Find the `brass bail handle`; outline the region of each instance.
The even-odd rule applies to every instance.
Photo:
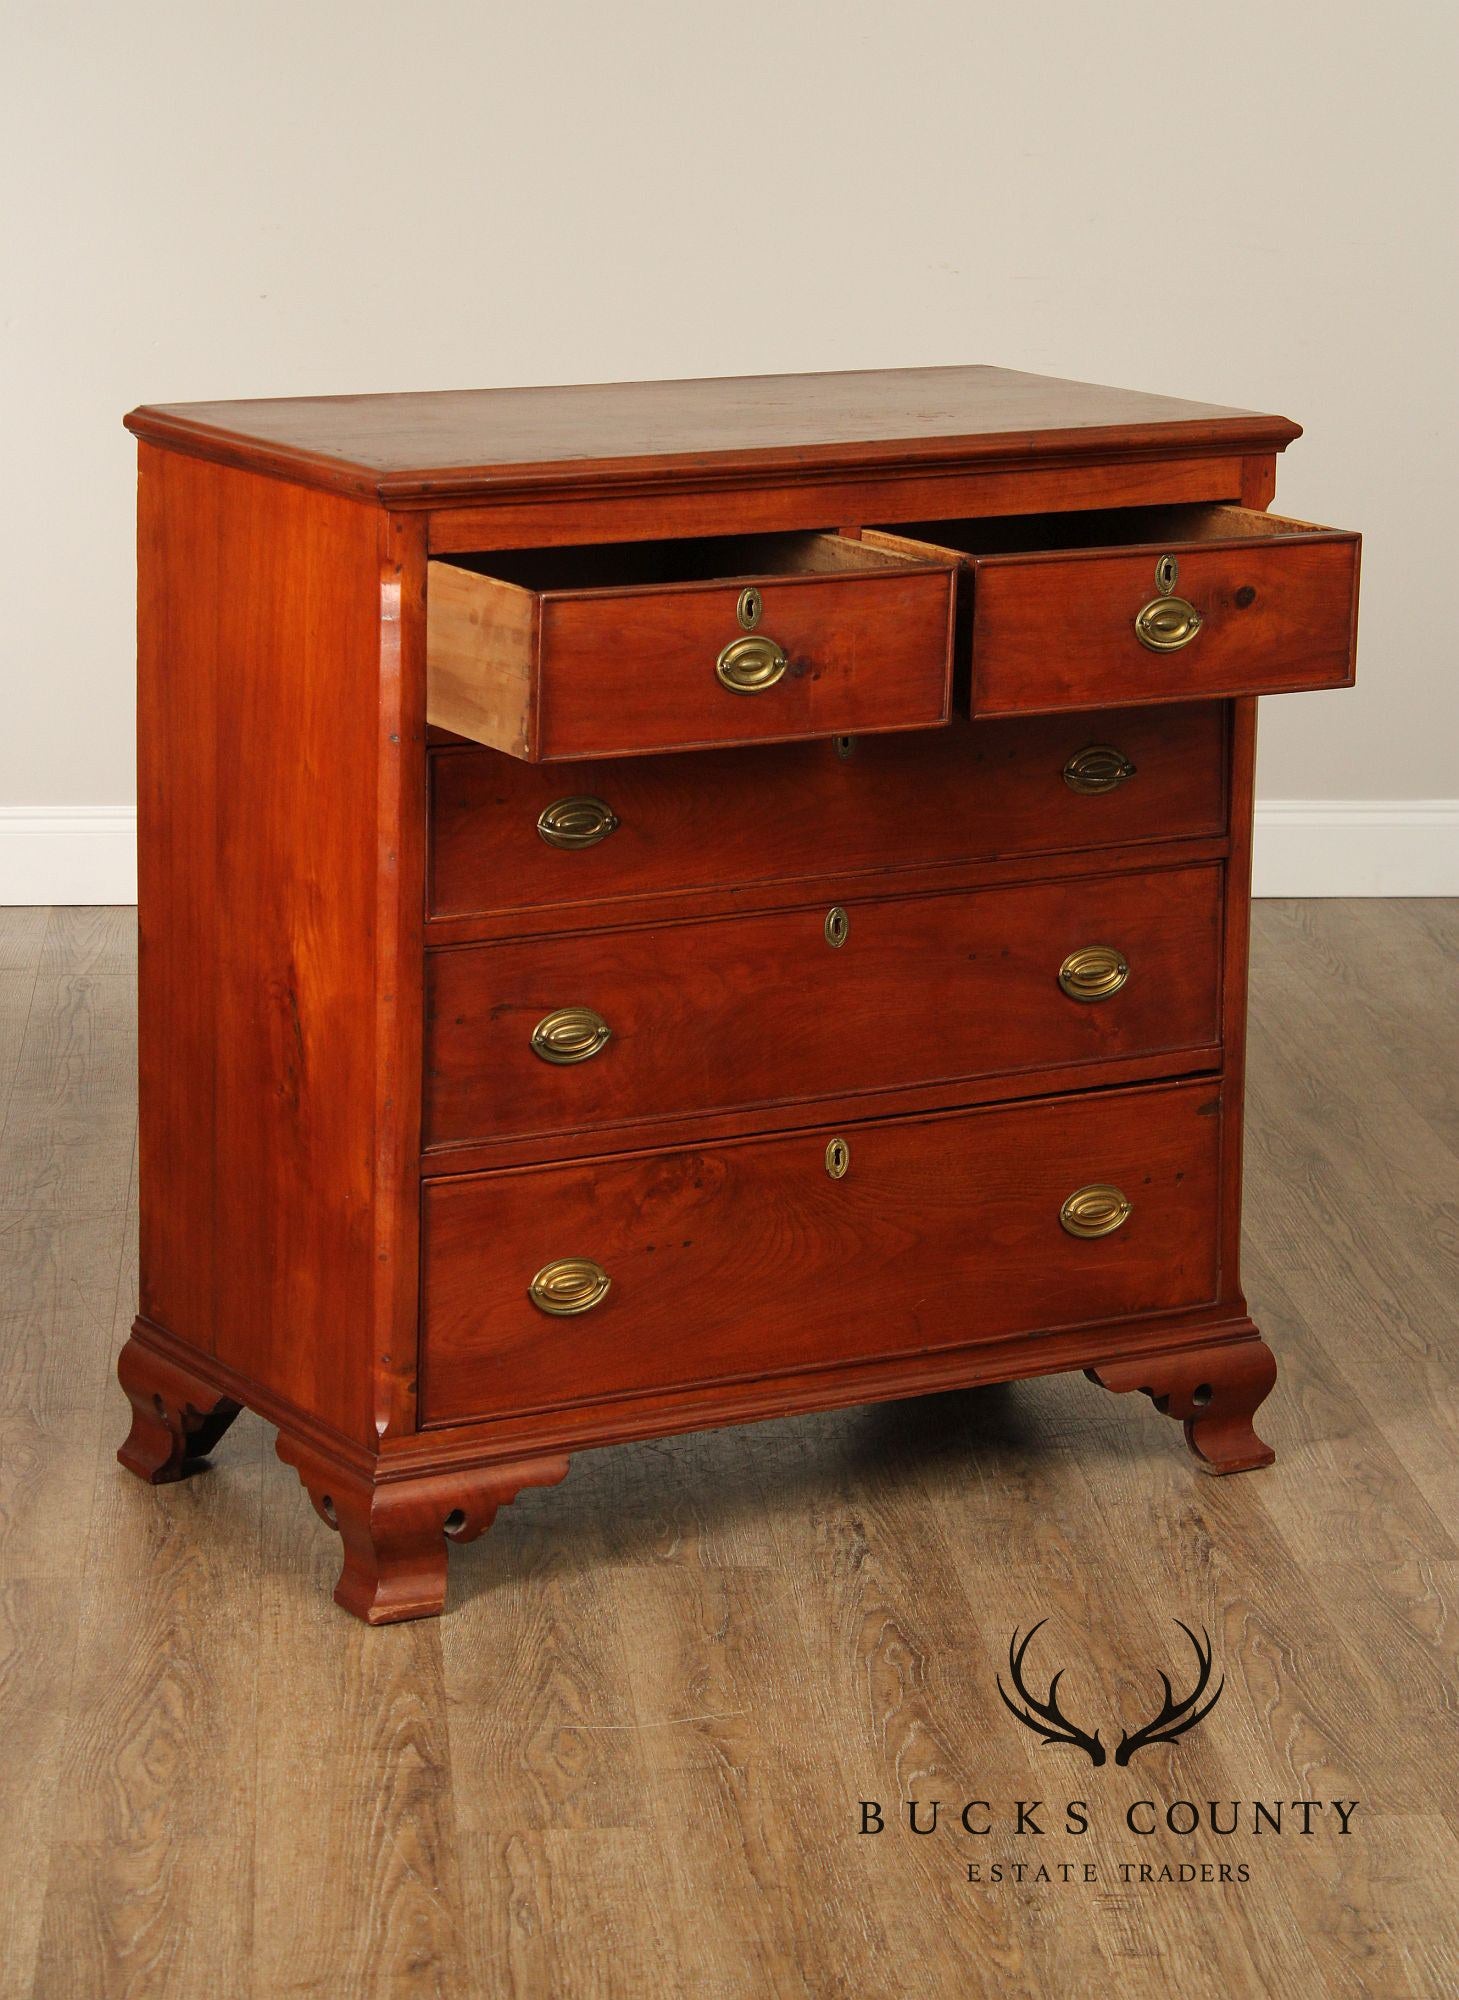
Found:
[[[1132,1204],[1121,1189],[1110,1183],[1092,1183],[1077,1189],[1066,1198],[1059,1211],[1059,1222],[1066,1233],[1077,1238],[1094,1239],[1110,1235],[1122,1227],[1132,1212]]]
[[[571,1317],[589,1311],[602,1303],[611,1289],[611,1280],[607,1272],[595,1260],[579,1257],[568,1257],[554,1260],[541,1268],[529,1283],[528,1292],[531,1302],[544,1313],[554,1317]]]
[[[1180,650],[1192,642],[1202,628],[1203,617],[1188,600],[1173,593],[1178,577],[1178,563],[1174,554],[1163,554],[1155,565],[1155,579],[1158,595],[1145,604],[1135,616],[1134,627],[1137,640],[1150,651],[1167,653]]]
[[[736,609],[737,619],[745,636],[733,640],[722,649],[716,662],[716,675],[721,684],[731,692],[748,695],[765,691],[778,683],[787,671],[789,660],[780,645],[767,635],[755,630],[764,608],[761,593],[755,586],[747,586],[740,593]]]
[[[596,1011],[584,1006],[570,1006],[554,1010],[542,1018],[531,1032],[530,1043],[533,1053],[546,1063],[558,1066],[573,1065],[590,1059],[600,1053],[612,1038],[610,1026]]]

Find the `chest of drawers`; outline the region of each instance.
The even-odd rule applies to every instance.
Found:
[[[1276,456],[1298,433],[1285,419],[980,368],[894,373],[160,407],[138,410],[142,1298],[118,1371],[134,1412],[121,1463],[155,1483],[192,1472],[245,1404],[263,1414],[344,1551],[338,1602],[374,1623],[440,1611],[449,1542],[476,1536],[523,1487],[560,1480],[574,1451],[705,1426],[1081,1368],[1109,1390],[1144,1389],[1217,1473],[1268,1462],[1251,1420],[1276,1374],[1239,1289],[1241,1126],[1255,696],[1352,682],[1358,537],[1271,514]]]

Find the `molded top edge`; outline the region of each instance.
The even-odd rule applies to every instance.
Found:
[[[249,400],[139,407],[124,422],[143,440],[338,491],[405,505],[631,484],[659,487],[884,471],[894,467],[952,467],[1228,451],[1278,451],[1300,434],[1300,427],[1280,416],[990,367],[976,366],[548,387]]]

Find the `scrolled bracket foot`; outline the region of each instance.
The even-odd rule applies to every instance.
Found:
[[[198,1470],[242,1409],[240,1403],[220,1393],[190,1371],[140,1342],[134,1334],[122,1349],[117,1366],[118,1379],[132,1407],[132,1429],[116,1455],[124,1467],[151,1485],[179,1481]]]
[[[1096,1365],[1085,1370],[1088,1378],[1117,1393],[1138,1390],[1150,1397],[1158,1411],[1181,1422],[1188,1445],[1205,1469],[1216,1475],[1240,1472],[1271,1464],[1276,1454],[1255,1432],[1252,1417],[1275,1385],[1276,1357],[1253,1327],[1246,1337]]]
[[[489,1528],[500,1508],[514,1500],[524,1487],[557,1484],[569,1470],[567,1457],[514,1460],[481,1467],[376,1480],[334,1465],[282,1431],[276,1445],[281,1458],[295,1467],[318,1516],[342,1536],[343,1565],[334,1596],[337,1603],[367,1623],[376,1625],[440,1615],[445,1605],[449,1543],[471,1541]]]

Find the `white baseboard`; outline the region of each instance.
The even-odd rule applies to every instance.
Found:
[[[0,807],[0,905],[73,904],[129,904],[136,901],[136,813],[84,807],[68,808]]]
[[[1258,800],[1253,857],[1253,893],[1263,897],[1459,897],[1459,799],[1401,800],[1366,799],[1358,800]]]
[[[1459,800],[1268,800],[1257,803],[1253,886],[1258,896],[1305,897],[1356,896],[1459,896]],[[0,807],[0,905],[132,903],[136,896],[135,815],[102,809]]]

